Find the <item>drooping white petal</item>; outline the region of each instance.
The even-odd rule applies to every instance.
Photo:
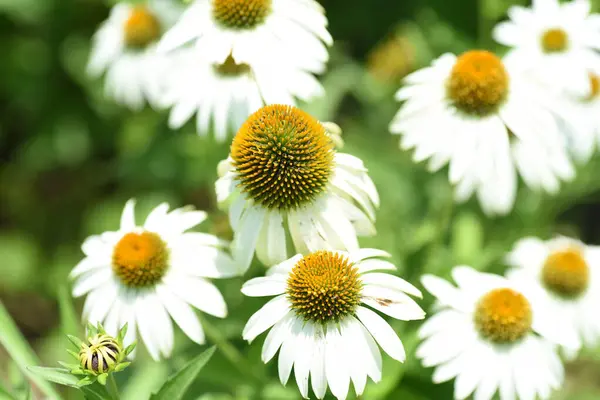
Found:
[[[365,327],[371,334],[375,340],[389,356],[401,362],[404,362],[406,355],[401,341],[389,324],[374,312],[364,307],[359,306],[356,311],[356,315]]]
[[[334,396],[339,399],[345,399],[348,393],[350,380],[350,376],[343,346],[343,340],[337,327],[331,324],[327,325],[325,341],[325,372],[330,389]]]
[[[168,313],[185,334],[193,341],[199,344],[203,344],[205,341],[205,337],[204,332],[196,315],[189,305],[173,294],[169,289],[159,285],[156,289],[158,295],[161,301]]]

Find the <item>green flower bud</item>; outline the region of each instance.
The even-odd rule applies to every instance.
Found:
[[[104,333],[98,333],[93,336],[89,337],[87,341],[82,343],[79,351],[78,358],[82,369],[95,375],[99,375],[113,371],[118,364],[122,359],[123,349],[116,339]]]

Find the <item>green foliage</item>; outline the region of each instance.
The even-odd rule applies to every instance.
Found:
[[[210,359],[214,353],[216,347],[211,347],[192,360],[167,380],[157,393],[151,396],[151,400],[178,400],[182,399],[184,395],[202,369]]]

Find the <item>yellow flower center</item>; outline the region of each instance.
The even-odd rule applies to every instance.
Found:
[[[132,9],[129,16],[125,22],[124,31],[125,44],[131,48],[143,48],[160,38],[161,28],[159,21],[146,6],[138,5]]]
[[[224,76],[232,76],[230,77],[239,76],[250,72],[250,66],[246,64],[242,63],[243,64],[237,64],[234,60],[230,54],[223,64],[215,64],[214,66],[215,70],[219,75]]]
[[[567,49],[568,43],[568,38],[567,33],[563,30],[559,28],[548,29],[542,36],[541,41],[542,48],[545,53],[554,53],[561,52]]]
[[[226,27],[234,29],[250,29],[262,24],[271,11],[272,7],[272,0],[212,0],[213,12],[213,17],[217,22]]]
[[[458,57],[452,69],[446,88],[448,98],[458,110],[468,114],[482,116],[495,112],[507,97],[509,84],[509,77],[500,58],[490,52],[473,50],[465,53]]]
[[[485,338],[496,343],[511,343],[519,340],[531,330],[532,320],[532,313],[529,301],[520,293],[508,288],[502,288],[493,290],[484,295],[478,302],[474,316],[475,325],[481,335]]]
[[[589,268],[579,248],[572,247],[565,250],[555,252],[549,255],[544,264],[541,275],[542,281],[547,288],[560,296],[572,298],[580,295],[587,289],[589,281]]]
[[[261,108],[249,117],[239,130],[231,145],[231,155],[241,189],[252,199],[264,207],[272,209],[292,209],[310,203],[319,195],[325,191],[333,170],[334,146],[322,125],[310,115],[295,107],[282,105],[270,105]]]
[[[126,286],[138,288],[151,286],[158,283],[165,273],[168,267],[168,251],[165,244],[162,240],[156,233],[148,232],[140,233],[128,233],[118,242],[114,249],[112,260],[112,265],[115,275],[120,278],[121,282]]]
[[[347,258],[329,251],[317,251],[302,258],[293,268],[287,282],[287,296],[293,309],[297,315],[305,320],[320,323],[325,323],[333,321],[339,321],[345,317],[354,313],[360,302],[360,297],[362,286],[357,269]]]

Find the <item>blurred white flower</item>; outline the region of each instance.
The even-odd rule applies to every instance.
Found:
[[[135,4],[120,3],[113,6],[109,17],[94,35],[88,69],[88,73],[93,76],[99,76],[106,72],[105,93],[117,102],[135,110],[141,110],[147,102],[153,106],[160,98],[162,90],[161,78],[169,66],[170,61],[168,57],[156,52],[156,44],[162,33],[176,21],[181,12],[181,7],[171,0],[149,0],[148,2]]]
[[[192,42],[199,53],[213,63],[223,64],[230,56],[236,64],[247,64],[253,66],[255,62],[264,62],[274,57],[287,63],[292,67],[316,73],[322,72],[328,59],[328,51],[325,44],[332,45],[332,39],[326,28],[327,22],[322,6],[313,0],[195,0],[188,8],[174,27],[166,33],[159,45],[159,51],[170,51]]]
[[[578,96],[567,93],[563,94],[563,100],[558,106],[569,111],[570,118],[564,118],[560,120],[562,130],[566,137],[572,154],[575,160],[582,164],[588,162],[600,143],[600,79],[598,75],[590,72],[589,77],[591,87],[591,91],[589,95],[585,96]]]
[[[324,91],[318,80],[310,73],[297,69],[290,68],[283,64],[279,65],[274,59],[258,61],[251,66],[244,64],[236,64],[230,56],[221,65],[207,61],[204,56],[194,49],[183,49],[173,53],[173,65],[165,76],[165,90],[161,99],[161,105],[171,107],[169,126],[173,129],[178,129],[196,113],[196,129],[199,134],[205,135],[213,131],[217,140],[224,141],[230,132],[236,132],[248,116],[265,104],[295,104],[295,97],[307,101],[314,97],[323,95]]]
[[[394,265],[378,258],[390,256],[383,251],[374,249],[361,249],[350,253],[340,252],[318,251],[305,256],[297,255],[271,268],[266,277],[251,279],[243,285],[242,292],[248,296],[276,296],[250,318],[243,331],[243,338],[250,342],[270,328],[262,349],[262,361],[268,363],[279,350],[278,370],[281,383],[286,385],[293,366],[296,381],[303,397],[308,399],[309,385],[309,376],[315,396],[320,399],[324,398],[328,385],[336,399],[346,399],[351,380],[357,396],[362,395],[368,376],[376,383],[382,379],[382,360],[378,345],[392,358],[401,362],[405,361],[405,351],[401,340],[387,322],[365,305],[397,319],[406,321],[424,319],[425,313],[409,295],[421,297],[419,290],[405,280],[387,273],[372,272],[376,270],[395,270]]]
[[[379,205],[378,193],[361,160],[353,156],[336,152],[334,142],[335,132],[328,133],[325,126],[308,114],[293,106],[271,105],[260,109],[249,117],[239,130],[232,143],[230,157],[219,164],[219,178],[216,183],[217,200],[228,207],[231,226],[234,232],[231,252],[243,270],[249,267],[255,251],[258,258],[264,265],[273,265],[289,258],[287,236],[291,238],[297,254],[324,249],[358,250],[357,236],[374,234],[375,207]]]
[[[416,353],[425,367],[436,367],[432,378],[434,383],[441,383],[454,378],[454,399],[465,399],[473,394],[475,400],[491,400],[498,391],[500,400],[549,398],[552,391],[560,386],[564,377],[564,371],[554,343],[564,344],[578,342],[568,327],[564,329],[564,321],[557,321],[555,316],[545,308],[546,304],[533,287],[521,282],[514,282],[497,275],[478,272],[470,267],[460,266],[451,271],[458,288],[440,278],[430,275],[422,276],[422,282],[426,289],[436,297],[438,311],[424,323],[418,334],[423,340]]]
[[[522,280],[538,288],[547,303],[547,311],[566,328],[572,328],[581,341],[564,347],[568,356],[574,357],[583,345],[594,347],[600,342],[600,321],[597,316],[600,299],[600,248],[593,246],[587,246],[579,241],[563,237],[545,241],[532,237],[528,237],[517,242],[513,250],[507,257],[507,263],[514,267],[508,274],[511,278]]]
[[[206,212],[182,208],[170,211],[166,202],[158,206],[149,214],[143,226],[137,226],[134,217],[134,201],[130,199],[124,207],[119,231],[88,237],[82,245],[82,249],[86,256],[70,273],[75,280],[72,294],[77,297],[87,294],[82,317],[94,324],[102,321],[107,333],[115,336],[123,324],[128,323],[125,347],[133,342],[137,331],[153,359],[170,356],[173,346],[173,331],[171,317],[190,339],[201,344],[205,339],[203,330],[192,308],[197,308],[206,313],[222,318],[227,315],[226,304],[218,289],[205,278],[223,278],[237,275],[239,271],[227,253],[223,250],[228,244],[211,235],[197,232],[184,232],[206,219]]]
[[[600,15],[590,13],[590,0],[575,0],[561,3],[557,0],[533,0],[532,7],[512,6],[508,12],[510,19],[497,25],[493,32],[495,40],[511,48],[507,56],[519,64],[542,82],[561,91],[573,93],[578,96],[588,96],[591,90],[588,73],[600,71]]]
[[[560,181],[574,178],[574,169],[569,157],[566,141],[560,132],[555,117],[544,102],[538,100],[546,94],[539,86],[530,83],[513,64],[505,62],[491,52],[472,50],[457,56],[448,53],[435,60],[431,66],[413,73],[405,79],[406,85],[397,92],[396,99],[405,102],[390,125],[391,133],[402,134],[401,147],[405,149],[415,148],[414,160],[418,162],[429,159],[429,169],[434,172],[449,163],[449,181],[456,186],[456,200],[465,202],[475,191],[486,214],[506,214],[513,209],[517,190],[517,169],[528,186],[555,194],[559,189]]]

